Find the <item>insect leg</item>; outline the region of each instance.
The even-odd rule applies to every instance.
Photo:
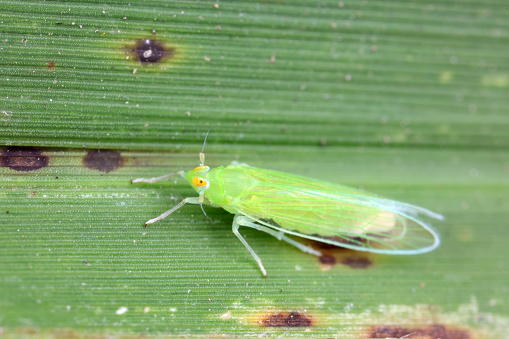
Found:
[[[263,226],[255,223],[255,220],[252,219],[245,216],[236,216],[235,219],[240,226],[244,226],[253,228],[267,233],[275,237],[279,240],[282,240],[296,247],[302,251],[306,253],[312,254],[317,256],[321,256],[322,254],[321,252],[317,251],[310,247],[296,241],[286,236],[283,231],[276,231],[268,227]]]
[[[178,204],[169,210],[165,212],[159,216],[146,222],[145,225],[146,226],[153,223],[165,218],[181,207],[187,203],[195,204],[199,204],[201,203],[197,200],[200,198],[196,197],[189,197],[184,199]]]
[[[237,220],[238,216],[235,216],[232,226],[232,230],[233,232],[244,245],[246,248],[251,254],[255,260],[258,264],[264,276],[267,277],[267,273],[262,263],[260,258],[258,256],[238,231],[239,225],[236,220]]]
[[[150,183],[154,183],[161,180],[174,176],[181,175],[179,176],[184,176],[186,172],[182,171],[178,171],[169,174],[158,177],[148,178],[150,179],[143,178],[139,178],[132,180],[131,179],[131,183],[143,182]]]

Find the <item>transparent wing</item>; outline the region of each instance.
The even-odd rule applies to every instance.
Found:
[[[420,217],[424,215],[431,218],[442,220],[442,216],[423,208],[378,197],[362,191],[347,187],[330,184],[280,172],[252,168],[242,167],[243,171],[256,183],[249,186],[236,201],[233,207],[240,213],[250,217],[262,224],[295,235],[335,245],[363,251],[392,254],[418,254],[430,251],[439,246],[439,235]]]

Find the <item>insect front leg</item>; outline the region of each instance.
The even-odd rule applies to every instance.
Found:
[[[183,206],[187,203],[194,204],[201,204],[198,197],[189,197],[184,199],[178,204],[169,210],[165,212],[159,216],[146,222],[145,225],[146,226],[153,223],[165,218]]]
[[[184,177],[185,179],[185,172],[183,171],[178,171],[169,174],[158,177],[148,178],[140,178],[131,180],[131,183],[145,182],[146,183],[154,183],[167,178],[179,175]]]
[[[283,231],[277,231],[265,226],[260,225],[256,223],[255,224],[256,220],[249,218],[249,217],[237,215],[233,221],[240,225],[253,228],[267,233],[275,237],[279,240],[282,240],[296,247],[302,251],[306,253],[313,254],[311,255],[321,256],[322,254],[321,252],[317,251],[310,247],[296,241],[286,236]]]
[[[262,263],[260,258],[258,256],[238,231],[240,225],[237,223],[238,215],[234,217],[234,218],[232,226],[232,230],[233,232],[244,245],[251,254],[255,260],[258,264],[264,276],[267,277],[267,273]]]

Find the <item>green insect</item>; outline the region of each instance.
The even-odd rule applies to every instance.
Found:
[[[265,277],[267,273],[259,257],[239,233],[239,226],[250,227],[267,233],[296,247],[304,252],[319,256],[323,255],[317,250],[289,238],[288,234],[355,250],[387,254],[409,255],[425,253],[433,250],[439,246],[440,242],[438,234],[433,228],[420,218],[421,215],[440,220],[444,219],[442,215],[414,205],[390,200],[357,189],[271,170],[260,169],[238,164],[217,167],[212,169],[204,165],[205,156],[202,149],[199,166],[188,172],[180,171],[150,179],[138,178],[131,183],[141,182],[154,183],[160,180],[179,175],[185,178],[200,196],[186,198],[169,210],[144,224],[148,225],[167,217],[187,203],[204,205],[220,207],[235,215],[232,230],[256,261]]]

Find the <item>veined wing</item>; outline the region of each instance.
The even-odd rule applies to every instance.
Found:
[[[322,242],[357,250],[390,254],[418,254],[430,251],[439,246],[439,235],[421,218],[422,214],[442,221],[442,216],[420,207],[378,197],[368,193],[348,187],[330,184],[280,172],[246,167],[241,167],[252,180],[252,183],[235,202],[234,208],[239,212],[265,225],[288,233]]]

